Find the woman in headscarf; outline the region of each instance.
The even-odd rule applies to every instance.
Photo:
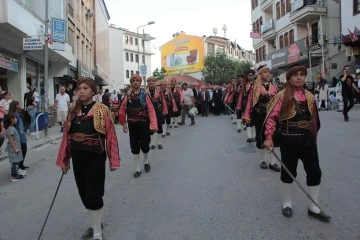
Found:
[[[318,98],[319,96],[318,108],[320,111],[323,101],[324,103],[324,105],[327,111],[328,108],[327,102],[328,100],[328,84],[327,84],[325,79],[323,78],[322,77],[320,73],[318,75],[318,85],[317,89],[319,93]]]

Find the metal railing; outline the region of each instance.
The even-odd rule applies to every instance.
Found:
[[[295,0],[291,5],[291,9],[290,13],[292,14],[307,6],[311,5],[325,7],[326,5],[326,0]]]

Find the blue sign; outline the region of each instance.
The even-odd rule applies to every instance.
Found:
[[[66,42],[66,38],[67,24],[65,20],[53,18],[52,21],[52,40],[57,42],[61,42],[65,43]]]
[[[147,70],[147,66],[145,65],[141,65],[140,69],[141,67],[141,74],[144,76],[146,76]]]

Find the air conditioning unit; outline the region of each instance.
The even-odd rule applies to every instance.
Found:
[[[90,17],[94,16],[94,11],[91,9],[87,9],[86,16],[86,17]]]

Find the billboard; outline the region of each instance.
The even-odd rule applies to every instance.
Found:
[[[204,65],[204,41],[202,37],[192,36],[184,34],[181,34],[165,44],[161,47],[161,63],[162,67],[166,69],[166,75],[172,75],[174,74],[200,72]]]

